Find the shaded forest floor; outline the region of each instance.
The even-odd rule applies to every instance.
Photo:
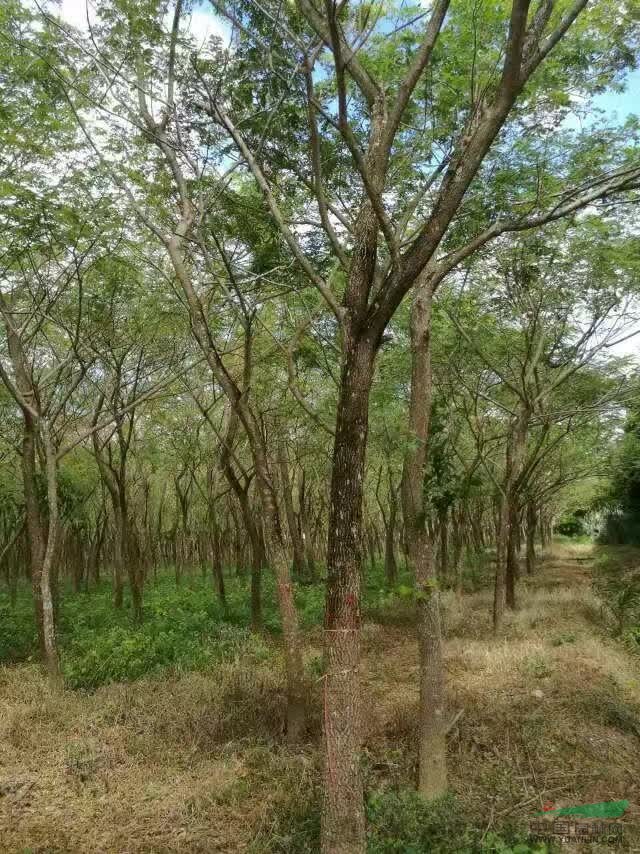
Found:
[[[311,626],[304,634],[309,678],[310,727],[308,743],[295,750],[284,746],[281,740],[283,684],[276,643],[268,640],[219,661],[207,662],[198,672],[168,674],[105,685],[92,692],[52,692],[36,666],[30,663],[0,667],[0,852],[13,852],[290,852],[316,851],[318,834],[320,628]],[[446,593],[446,660],[451,710],[463,710],[449,737],[449,762],[455,803],[475,829],[476,850],[500,850],[493,834],[511,825],[523,828],[546,801],[559,806],[627,798],[632,803],[624,818],[624,849],[640,851],[640,658],[610,637],[591,585],[591,546],[557,546],[533,578],[521,581],[519,610],[509,616],[500,638],[491,636],[489,590],[466,595],[461,602]],[[384,797],[370,793],[409,789],[415,778],[417,663],[409,601],[387,596],[364,623],[365,770],[372,825],[376,828],[371,851],[398,851],[384,827]],[[435,833],[429,850],[457,852],[469,850],[459,825]]]

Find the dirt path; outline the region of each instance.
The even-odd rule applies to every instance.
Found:
[[[591,551],[585,547],[557,549],[532,579],[524,579],[520,586],[518,611],[508,615],[501,637],[493,638],[490,621],[491,595],[485,592],[465,597],[461,605],[451,596],[446,596],[446,661],[451,709],[464,712],[449,741],[452,788],[480,821],[490,826],[511,818],[527,821],[547,801],[559,806],[624,799],[632,803],[625,817],[627,843],[640,852],[640,660],[610,638],[603,625],[601,607],[591,589]],[[390,752],[394,743],[409,746],[415,737],[417,664],[415,645],[403,630],[386,630],[368,659],[366,687],[375,697],[372,730],[382,730]]]

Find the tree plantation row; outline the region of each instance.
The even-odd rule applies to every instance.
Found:
[[[518,608],[520,576],[531,576],[558,523],[606,504],[610,478],[635,461],[615,452],[627,413],[639,404],[632,353],[638,326],[639,119],[598,107],[632,82],[640,48],[640,4],[593,0],[434,0],[430,3],[213,0],[209,3],[97,0],[71,25],[57,5],[5,0],[0,9],[0,316],[0,407],[0,564],[10,613],[27,587],[31,588],[39,653],[55,686],[61,682],[65,664],[58,637],[65,597],[86,592],[86,609],[108,581],[114,610],[143,633],[150,595],[171,576],[179,590],[205,579],[219,620],[236,620],[239,590],[246,599],[246,628],[263,633],[265,590],[275,597],[286,686],[284,738],[294,744],[307,736],[309,673],[302,654],[300,605],[323,586],[322,740],[323,762],[322,848],[325,854],[364,852],[366,832],[361,763],[363,696],[359,677],[363,588],[374,578],[385,595],[406,598],[415,610],[419,668],[418,789],[427,800],[447,792],[446,736],[456,710],[447,708],[440,592],[450,588],[460,600],[491,571],[493,629],[499,636],[507,612]]]

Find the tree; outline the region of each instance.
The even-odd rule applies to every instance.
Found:
[[[290,14],[266,7],[264,26],[277,31],[280,41],[269,43],[268,54],[277,56],[279,73],[303,77],[305,89],[294,90],[293,101],[306,110],[312,178],[286,157],[267,160],[274,148],[297,151],[295,140],[283,147],[283,126],[274,121],[274,132],[258,135],[259,145],[253,144],[247,110],[233,104],[235,118],[213,84],[205,87],[204,109],[233,140],[239,156],[250,169],[290,251],[335,316],[340,333],[343,361],[337,411],[330,502],[325,654],[325,805],[323,817],[323,850],[332,852],[364,850],[364,829],[361,776],[359,769],[360,711],[358,686],[360,565],[362,534],[362,496],[370,394],[376,356],[385,330],[403,298],[424,274],[435,285],[463,259],[502,233],[529,228],[560,217],[613,190],[636,187],[638,168],[625,163],[612,174],[570,189],[565,186],[553,202],[542,194],[522,205],[527,214],[513,218],[488,210],[489,222],[469,234],[463,227],[466,195],[500,134],[514,145],[524,124],[523,113],[550,91],[550,79],[589,90],[583,73],[560,52],[549,75],[537,71],[568,34],[574,46],[585,39],[582,25],[570,32],[588,3],[580,1],[559,10],[554,3],[516,2],[485,17],[487,50],[474,52],[466,66],[456,51],[456,76],[471,75],[471,97],[460,104],[461,125],[451,121],[441,89],[432,83],[428,97],[437,99],[429,112],[436,120],[436,135],[399,133],[403,118],[422,107],[418,84],[431,71],[436,81],[446,75],[446,41],[472,26],[468,9],[437,1],[425,22],[402,30],[402,39],[416,44],[412,61],[405,63],[394,32],[384,34],[384,25],[357,9],[343,15],[335,4],[321,11],[303,0]],[[289,224],[279,182],[286,184],[302,172],[297,188],[308,190],[326,236],[326,248],[344,271],[344,293],[336,294]],[[262,46],[253,6],[220,6],[246,35],[250,51]],[[407,163],[419,163],[419,191],[414,200],[399,192],[398,175],[408,183]],[[319,120],[342,168],[325,173]],[[344,211],[333,202],[341,183],[357,192],[354,203]],[[425,153],[441,145],[444,149],[426,180],[423,173]],[[519,96],[521,108],[508,128],[504,126]],[[289,137],[299,132],[300,124],[294,122]],[[443,241],[448,254],[436,256]],[[337,102],[337,116],[332,115],[331,101]],[[500,211],[500,194],[493,194]],[[319,62],[323,74],[313,73]]]
[[[325,335],[341,350],[328,524],[324,699],[325,785],[323,848],[328,852],[364,850],[364,816],[360,767],[359,629],[363,499],[370,396],[378,353],[402,299],[425,279],[433,293],[448,274],[501,235],[533,229],[571,214],[585,206],[637,188],[639,175],[633,129],[599,131],[580,135],[560,132],[570,91],[585,98],[612,83],[634,60],[637,44],[633,9],[619,23],[608,0],[591,4],[520,0],[489,7],[437,0],[427,14],[327,4],[323,11],[303,0],[297,5],[218,4],[216,8],[234,23],[234,51],[212,50],[194,57],[181,33],[182,3],[175,4],[170,35],[164,33],[159,7],[134,11],[125,3],[105,4],[97,33],[100,49],[72,37],[107,90],[106,109],[99,86],[78,84],[67,62],[59,76],[105,173],[169,257],[171,285],[177,284],[185,300],[195,341],[240,422],[249,446],[263,512],[267,559],[276,571],[288,662],[290,730],[298,729],[302,674],[294,603],[267,444],[251,386],[240,380],[252,360],[237,365],[225,349],[228,330],[212,318],[214,302],[230,306],[248,357],[254,345],[247,296],[256,280],[248,264],[231,264],[219,203],[233,174],[250,175],[262,200],[258,219],[270,236],[254,248],[260,256],[268,243],[267,268],[297,267],[290,280],[313,287],[329,309]],[[129,155],[126,170],[87,127],[86,114],[99,107],[110,117],[113,142]],[[122,139],[123,122],[136,130],[133,143]]]

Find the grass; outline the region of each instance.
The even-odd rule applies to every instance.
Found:
[[[269,658],[273,647],[263,639],[251,636],[247,628],[250,622],[248,586],[243,579],[231,579],[228,584],[226,613],[222,608],[213,591],[210,579],[195,574],[176,587],[172,571],[165,571],[145,587],[144,622],[139,628],[132,625],[128,600],[118,612],[112,606],[110,584],[102,583],[89,593],[76,593],[67,588],[60,597],[59,638],[66,684],[72,688],[93,689],[110,682],[132,680],[155,674],[201,670],[218,661],[233,660],[248,654],[255,658]],[[20,589],[15,608],[11,608],[6,594],[0,592],[0,663],[17,663],[31,660],[37,656],[37,643],[30,590],[24,586]],[[321,587],[301,587],[296,591],[303,630],[320,622],[323,604]],[[267,634],[277,637],[280,631],[273,580],[267,575],[264,581],[264,623]]]
[[[309,726],[305,743],[291,749],[282,743],[284,686],[271,581],[266,580],[265,613],[273,635],[251,639],[240,623],[247,616],[243,581],[229,580],[229,610],[225,621],[208,583],[196,577],[176,592],[171,579],[162,577],[146,591],[145,627],[135,631],[126,614],[113,617],[107,589],[63,600],[62,638],[66,667],[77,666],[107,637],[150,637],[161,630],[194,643],[170,661],[157,660],[144,676],[117,681],[104,675],[86,690],[51,691],[35,663],[15,663],[0,668],[0,794],[0,852],[22,852],[241,852],[277,854],[318,851],[320,794],[319,630],[322,600],[315,588],[300,591],[305,626],[303,646],[309,674]],[[449,737],[450,799],[430,806],[415,795],[418,665],[412,626],[395,612],[410,611],[404,596],[388,596],[379,577],[368,580],[363,628],[364,758],[369,854],[436,852],[443,854],[529,853],[535,850],[526,841],[527,822],[546,800],[560,805],[627,798],[632,805],[624,820],[627,847],[640,846],[635,825],[640,817],[640,681],[637,660],[609,634],[592,588],[588,565],[562,545],[534,578],[519,585],[519,610],[509,616],[499,637],[492,636],[489,591],[481,589],[458,600],[453,593],[444,593],[449,708],[464,711]],[[26,610],[16,625],[27,626]]]
[[[270,573],[265,573],[263,581],[263,638],[252,637],[246,627],[250,624],[248,577],[227,578],[227,608],[223,610],[214,592],[210,579],[197,573],[186,577],[178,588],[172,570],[168,567],[146,585],[144,597],[144,621],[138,628],[132,624],[127,593],[123,608],[117,612],[112,605],[112,588],[104,581],[89,592],[78,593],[67,587],[61,592],[58,635],[66,684],[71,688],[91,690],[114,681],[130,681],[146,676],[202,670],[219,661],[233,660],[248,654],[256,658],[267,658],[274,653],[274,643],[281,631],[274,580]],[[37,639],[33,615],[31,592],[24,583],[19,589],[15,606],[11,608],[6,591],[0,591],[0,664],[27,662],[37,658]],[[380,564],[367,574],[363,591],[363,613],[379,622],[414,622],[413,602],[402,591],[411,591],[406,570],[401,571],[398,586],[390,592],[385,585],[383,568]],[[296,585],[296,598],[302,631],[321,626],[324,607],[324,586],[320,583],[314,585]],[[311,673],[319,676],[320,664],[310,660]]]

